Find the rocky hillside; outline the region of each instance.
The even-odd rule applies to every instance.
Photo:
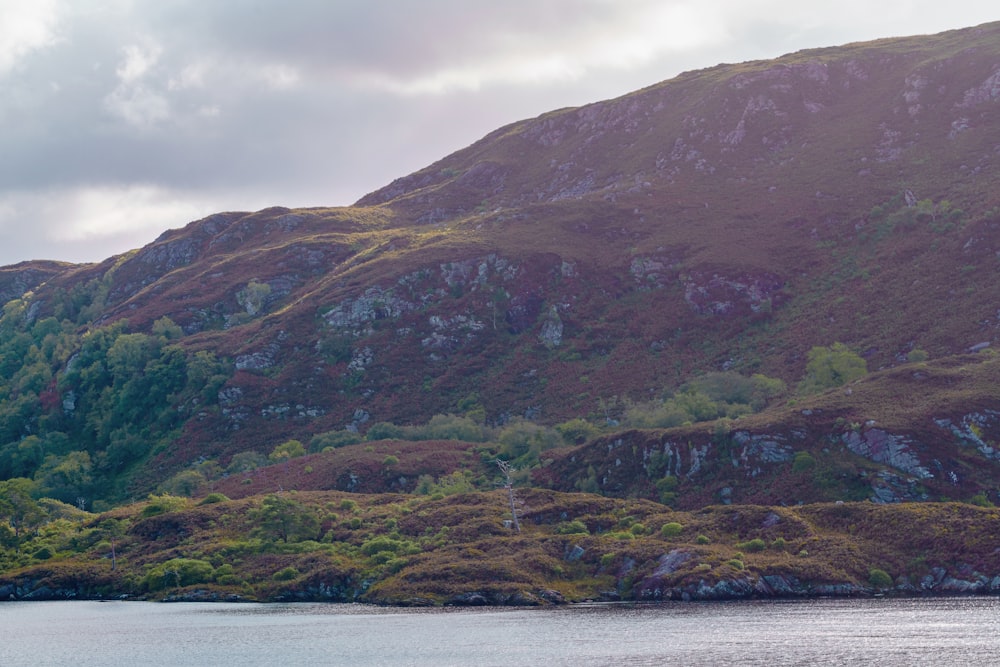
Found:
[[[671,470],[681,487],[707,473],[719,483],[701,481],[691,503],[741,498],[759,502],[808,500],[804,483],[775,484],[775,467],[807,449],[821,471],[833,460],[868,461],[848,474],[870,474],[883,482],[832,479],[827,496],[901,499],[942,496],[951,473],[962,497],[991,488],[999,397],[992,381],[970,380],[968,393],[945,396],[951,365],[977,365],[961,355],[974,351],[986,356],[1000,333],[1000,23],[940,34],[805,51],[780,58],[691,72],[623,97],[515,123],[344,208],[221,213],[170,231],[145,247],[94,265],[26,264],[0,269],[0,293],[8,300],[0,327],[0,474],[41,478],[68,496],[125,499],[202,460],[228,461],[240,451],[267,453],[284,440],[337,430],[366,432],[375,423],[421,424],[436,414],[468,414],[494,427],[521,418],[548,425],[579,417],[603,426],[623,419],[629,405],[665,396],[700,374],[723,371],[782,380],[789,389],[777,411],[743,424],[676,436],[626,432],[576,453],[553,455],[546,483],[660,497],[654,481]],[[843,392],[806,399],[794,396],[812,348],[838,342],[857,352],[879,376],[857,391],[872,391],[866,404],[834,408]],[[899,385],[926,393],[904,416],[882,417],[882,407],[900,399]],[[739,470],[740,484],[721,477],[723,468]],[[902,365],[930,357],[929,371]]]

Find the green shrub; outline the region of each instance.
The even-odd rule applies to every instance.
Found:
[[[742,560],[734,558],[727,561],[727,564],[735,569],[740,570],[744,570],[745,568],[744,562]]]
[[[677,477],[667,475],[658,480],[655,485],[659,498],[660,502],[664,504],[670,504],[676,497],[676,490],[678,483]]]
[[[871,568],[869,571],[869,584],[876,589],[885,589],[889,588],[893,585],[893,581],[890,575],[884,570],[877,568]]]
[[[258,452],[251,450],[240,452],[232,456],[229,464],[226,469],[230,474],[246,473],[269,464],[267,458]]]
[[[382,462],[382,467],[391,467],[397,465],[399,461],[398,457],[394,455],[387,455]]]
[[[556,534],[589,534],[589,530],[583,522],[579,520],[573,520],[559,524],[556,528]]]
[[[777,537],[770,545],[772,549],[780,550],[784,550],[786,546],[786,540],[782,537]]]
[[[709,537],[703,534],[699,534],[696,539],[696,543],[702,545],[707,544],[711,541]]]
[[[990,501],[988,497],[983,491],[971,497],[969,503],[982,507],[994,507],[994,504]]]
[[[285,567],[272,575],[272,580],[277,581],[289,581],[297,578],[300,574],[298,570],[293,567]]]
[[[737,544],[737,548],[746,552],[758,552],[762,551],[766,548],[766,544],[762,538],[755,538],[748,541]]]
[[[814,469],[816,465],[816,460],[808,451],[798,451],[794,456],[792,464],[792,470],[795,472],[803,472]]]
[[[670,522],[665,524],[661,528],[661,536],[670,538],[678,536],[683,532],[683,525],[677,522]]]
[[[230,499],[222,493],[217,492],[213,492],[205,496],[198,504],[199,506],[219,503],[229,501]]]
[[[813,347],[808,354],[808,362],[806,368],[806,374],[799,386],[800,393],[809,394],[844,385],[857,379],[867,374],[867,365],[864,359],[845,345],[839,342],[827,347]]]
[[[321,452],[329,448],[334,449],[360,443],[364,439],[356,432],[343,430],[341,431],[336,430],[317,434],[311,438],[308,448],[310,452]]]
[[[201,559],[175,558],[157,565],[150,569],[143,579],[143,586],[150,591],[157,591],[165,588],[178,587],[210,582],[214,576],[214,569],[210,563]]]
[[[633,535],[638,536],[645,535],[647,532],[645,525],[637,522],[630,526],[630,531]]]
[[[140,513],[142,517],[146,518],[183,509],[188,506],[189,502],[187,498],[180,497],[167,494],[158,495],[150,494],[149,499],[149,503]]]
[[[392,439],[402,439],[404,432],[402,428],[390,422],[377,422],[370,427],[366,434],[365,439],[369,441]]]
[[[304,445],[300,441],[292,439],[277,445],[268,456],[269,461],[276,463],[303,456],[307,453]]]
[[[588,440],[598,435],[600,431],[597,427],[583,419],[576,418],[559,424],[555,426],[555,430],[560,434],[566,444],[582,444]]]

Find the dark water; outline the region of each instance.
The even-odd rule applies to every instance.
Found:
[[[112,602],[80,602],[0,603],[0,666],[31,665],[362,665],[461,666],[578,665],[946,665],[1000,665],[1000,598],[951,598],[947,599],[709,603],[681,603],[650,606],[596,605],[541,609],[401,610],[349,605],[278,605]]]

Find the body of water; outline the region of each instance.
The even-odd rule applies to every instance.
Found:
[[[57,665],[140,665],[144,667],[192,665],[360,665],[455,666],[668,665],[981,665],[1000,664],[1000,598],[942,598],[710,603],[667,603],[656,605],[591,605],[530,609],[393,609],[357,605],[100,602],[0,602],[0,663],[3,667]]]

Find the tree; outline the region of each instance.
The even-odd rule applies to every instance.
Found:
[[[281,540],[286,543],[299,540],[315,538],[320,525],[319,519],[313,510],[296,500],[275,494],[269,494],[263,500],[260,507],[251,511],[250,517],[257,527],[255,532],[265,537]]]
[[[32,496],[36,486],[32,480],[24,478],[14,478],[0,482],[0,519],[8,523],[14,534],[15,544],[19,546],[21,538],[23,534],[36,528],[42,524],[45,518],[45,513]]]
[[[816,393],[824,390],[841,386],[860,378],[867,374],[867,365],[865,360],[845,345],[839,342],[827,347],[813,347],[808,354],[808,362],[806,368],[806,374],[799,386],[800,393]]]

